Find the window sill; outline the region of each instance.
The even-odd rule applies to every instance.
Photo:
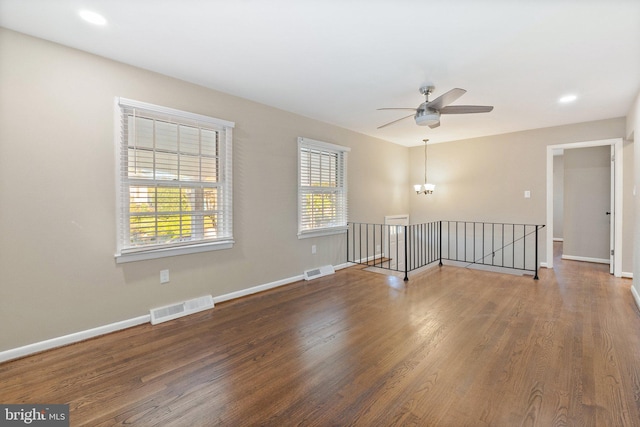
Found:
[[[167,257],[218,250],[231,249],[235,241],[231,240],[226,241],[210,242],[178,247],[160,248],[121,253],[115,255],[115,259],[117,264]]]
[[[343,234],[347,232],[347,227],[338,227],[334,228],[328,229],[323,229],[311,231],[299,232],[298,235],[298,239],[303,239],[330,235]]]

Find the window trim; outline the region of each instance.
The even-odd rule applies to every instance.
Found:
[[[297,186],[298,198],[297,203],[298,231],[297,235],[298,239],[302,239],[323,236],[342,234],[347,232],[348,212],[348,196],[347,173],[347,153],[352,150],[348,147],[302,137],[298,137],[297,156],[298,163],[297,168]],[[342,183],[341,189],[344,199],[344,210],[345,224],[336,226],[317,228],[309,230],[301,230],[302,206],[301,165],[301,149],[303,147],[339,153],[343,156],[342,164],[337,166],[341,169]]]
[[[120,97],[114,97],[114,139],[115,143],[116,213],[116,222],[117,226],[115,259],[117,264],[143,260],[232,248],[235,241],[233,237],[232,150],[232,130],[235,126],[234,122],[224,120],[189,112]],[[123,177],[120,171],[122,155],[122,134],[124,124],[122,120],[123,107],[148,110],[158,114],[164,114],[189,121],[213,125],[224,129],[224,138],[221,142],[225,148],[223,171],[226,181],[222,184],[226,189],[226,203],[229,207],[229,222],[230,236],[214,241],[195,241],[177,245],[130,248],[124,246],[124,236],[129,234],[125,227],[123,216],[128,216],[128,210],[124,203],[122,195]]]

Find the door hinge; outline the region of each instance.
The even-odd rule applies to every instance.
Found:
[[[613,248],[610,252],[611,256],[615,255],[614,254],[614,252]]]

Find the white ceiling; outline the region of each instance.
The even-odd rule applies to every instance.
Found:
[[[239,0],[0,0],[0,26],[22,32],[299,114],[407,146],[421,145],[424,137],[437,142],[625,116],[640,88],[640,0],[625,0]],[[416,107],[424,100],[418,89],[427,82],[436,86],[432,99],[457,86],[469,91],[452,105],[495,105],[492,113],[442,116],[440,128],[417,127],[411,118],[377,131],[376,127],[410,113],[376,110],[381,107]],[[80,20],[76,11],[83,8],[102,14],[109,23],[100,28]],[[575,92],[578,101],[568,105],[557,104],[558,97]]]

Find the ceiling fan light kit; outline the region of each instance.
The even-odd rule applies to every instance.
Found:
[[[431,126],[439,123],[439,118],[440,116],[437,111],[431,111],[424,109],[426,110],[418,110],[415,115],[415,121],[417,125],[422,126]]]

